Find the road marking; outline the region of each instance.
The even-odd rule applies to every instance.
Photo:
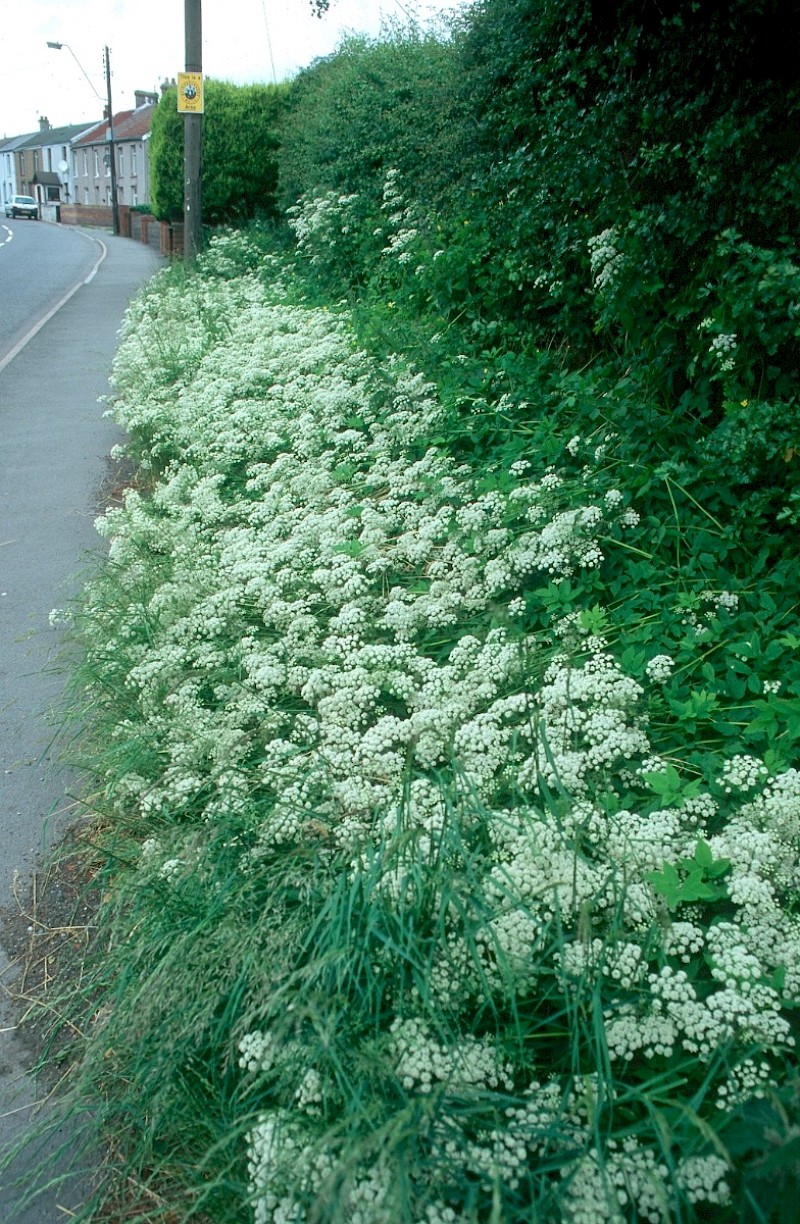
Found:
[[[92,235],[81,234],[100,247],[101,251],[95,264],[88,277],[76,284],[51,308],[46,313],[0,361],[0,373],[24,348],[47,323],[72,297],[82,286],[90,284],[108,253],[108,248],[104,242]]]

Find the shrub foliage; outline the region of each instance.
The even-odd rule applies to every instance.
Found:
[[[204,223],[211,226],[243,223],[257,215],[270,216],[275,214],[280,120],[286,92],[285,87],[266,85],[237,86],[227,82],[207,79],[204,86],[205,106],[203,130],[202,194]],[[151,201],[154,214],[162,220],[180,219],[183,214],[184,185],[183,164],[183,116],[177,111],[177,92],[174,88],[166,91],[153,122],[150,153]]]

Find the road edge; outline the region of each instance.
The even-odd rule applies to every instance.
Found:
[[[105,243],[94,235],[87,234],[82,231],[75,231],[96,244],[102,249],[89,275],[80,280],[53,306],[40,318],[0,361],[0,374],[10,364],[36,335],[50,320],[77,292],[81,287],[90,283],[94,278],[107,255],[108,249]]]

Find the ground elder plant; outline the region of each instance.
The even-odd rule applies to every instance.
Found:
[[[615,554],[647,545],[628,493],[574,475],[575,440],[561,464],[514,463],[488,488],[479,469],[449,453],[446,414],[432,384],[400,357],[378,363],[357,347],[344,315],[285,300],[286,271],[252,262],[230,235],[185,288],[167,274],[132,308],[117,357],[112,411],[152,478],[152,491],[133,490],[99,522],[110,556],[73,615],[87,654],[82,676],[100,732],[96,752],[108,821],[129,839],[116,871],[114,964],[137,963],[135,986],[117,991],[107,1025],[85,1054],[87,1082],[102,1082],[111,1117],[146,1115],[143,1164],[201,1170],[181,1201],[215,1206],[215,1220],[388,1222],[726,1220],[737,1207],[737,1169],[718,1135],[737,1108],[780,1092],[793,1072],[800,979],[799,865],[800,771],[747,752],[719,753],[688,778],[654,738],[651,720],[681,665],[654,630],[633,656],[598,601],[594,578]],[[586,591],[568,613],[547,592]],[[164,305],[176,327],[153,347]],[[146,1045],[158,1045],[147,1076],[135,1068]],[[203,1128],[186,1122],[202,1101]],[[171,1025],[180,981],[180,1023]],[[719,591],[700,607],[719,609]]]

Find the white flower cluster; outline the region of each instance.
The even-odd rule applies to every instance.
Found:
[[[421,1019],[395,1019],[390,1028],[392,1054],[398,1078],[407,1092],[430,1093],[435,1083],[444,1084],[451,1093],[462,1094],[475,1087],[510,1091],[513,1086],[510,1065],[501,1062],[493,1045],[483,1039],[462,1035],[455,1044],[447,1046],[437,1039]]]
[[[670,923],[664,937],[664,950],[669,956],[674,957],[683,964],[689,964],[702,952],[705,942],[703,930],[690,921],[678,920]]]
[[[650,680],[655,683],[664,683],[671,676],[674,669],[674,660],[668,655],[661,654],[655,656],[648,661],[646,665],[645,670]]]
[[[724,761],[718,780],[721,787],[727,793],[748,791],[764,783],[768,772],[762,761],[749,755],[738,754]]]
[[[142,552],[169,554],[162,582],[135,616],[152,627],[148,643],[125,680],[158,735],[167,766],[142,803],[152,813],[207,797],[207,811],[246,806],[250,784],[242,766],[260,744],[262,783],[276,798],[261,835],[272,844],[297,838],[309,817],[334,822],[338,844],[349,845],[376,809],[397,804],[408,762],[427,770],[457,755],[475,787],[487,797],[502,783],[520,747],[536,748],[530,729],[532,703],[519,690],[534,642],[497,628],[482,640],[457,629],[505,598],[510,624],[525,617],[523,591],[536,573],[567,575],[600,562],[596,537],[621,513],[617,500],[563,510],[568,491],[554,470],[532,482],[521,468],[509,492],[475,494],[473,474],[432,449],[409,461],[408,440],[434,427],[442,409],[420,375],[394,362],[390,402],[379,409],[366,358],[352,349],[343,324],[324,311],[271,306],[250,277],[216,284],[220,306],[236,310],[236,333],[219,335],[212,359],[200,359],[191,382],[166,404],[161,395],[117,399],[116,416],[131,432],[149,437],[153,455],[176,448],[183,460],[170,465],[149,504],[134,491],[100,525],[111,540],[112,557],[135,590]],[[599,710],[583,712],[585,772],[630,750],[636,737],[609,700]],[[425,645],[426,634],[445,630],[456,638],[448,658],[435,661]],[[245,496],[230,502],[223,473],[246,464]],[[593,700],[589,677],[600,665],[592,662],[574,674],[579,706]],[[138,338],[131,336],[117,358],[121,370],[138,357]],[[561,710],[547,734],[572,736]],[[210,687],[196,678],[226,673],[228,680]],[[557,765],[574,774],[580,752]],[[117,627],[116,634],[135,638],[134,623]],[[313,730],[314,751],[299,750]]]
[[[264,1115],[250,1133],[248,1147],[248,1168],[251,1184],[255,1192],[254,1224],[294,1224],[313,1217],[328,1196],[336,1167],[334,1154],[314,1132],[296,1123],[286,1110]],[[392,1193],[392,1183],[389,1169],[377,1161],[369,1167],[361,1167],[350,1175],[340,1191],[340,1205],[348,1224],[397,1224],[397,1203]],[[441,1202],[433,1202],[426,1207],[420,1224],[466,1224],[466,1219]]]
[[[255,1194],[254,1209],[254,1224],[293,1224],[304,1215],[304,1198],[319,1189],[333,1166],[330,1154],[314,1145],[313,1138],[288,1110],[263,1115],[248,1137],[248,1175]]]
[[[566,942],[557,956],[561,979],[569,988],[578,979],[596,978],[600,971],[623,990],[633,990],[642,982],[647,972],[647,959],[641,946],[636,943],[625,942],[607,947],[601,939],[593,939],[590,944],[578,941]]]
[[[589,653],[582,665],[577,666],[569,659],[556,659],[545,672],[544,685],[536,696],[539,727],[539,751],[520,764],[519,779],[523,786],[562,786],[574,796],[586,794],[603,773],[648,751],[649,741],[636,716],[637,705],[642,695],[641,685],[623,673],[602,639],[590,637],[585,644]]]
[[[708,351],[721,372],[728,372],[735,368],[735,356],[738,345],[738,336],[734,333],[720,333],[713,336],[708,347]],[[708,316],[699,323],[698,330],[701,334],[710,332],[717,325],[712,317]]]
[[[720,371],[729,372],[735,368],[735,355],[737,347],[737,337],[735,333],[720,333],[712,339],[708,350],[719,366]]]
[[[357,231],[359,223],[358,208],[361,199],[356,193],[344,194],[334,191],[320,192],[304,196],[301,202],[287,210],[288,221],[296,236],[298,253],[307,258],[312,266],[322,268],[330,258],[330,250],[340,242],[342,235]]]
[[[588,239],[588,244],[592,284],[597,292],[602,293],[612,287],[625,267],[625,256],[619,248],[619,234],[615,227],[611,227]]]
[[[635,1218],[655,1224],[666,1224],[673,1217],[668,1189],[668,1170],[664,1161],[658,1158],[653,1150],[641,1145],[631,1136],[619,1144],[611,1140],[607,1152],[601,1155],[595,1149],[579,1160],[567,1183],[563,1219],[571,1224],[625,1224],[635,1212]],[[730,1188],[726,1180],[729,1170],[726,1162],[716,1155],[694,1155],[680,1159],[676,1173],[677,1183],[692,1203],[727,1204],[730,1199]]]
[[[271,1069],[277,1054],[277,1044],[275,1038],[269,1034],[257,1031],[253,1031],[245,1035],[239,1042],[239,1066],[251,1074]]]
[[[769,1064],[763,1060],[757,1061],[752,1058],[745,1058],[730,1070],[727,1080],[717,1088],[717,1105],[719,1109],[727,1111],[752,1099],[765,1096],[770,1088],[774,1088],[775,1084]]]
[[[268,254],[250,238],[246,231],[230,231],[218,230],[211,237],[197,261],[197,269],[207,276],[231,279],[249,274],[257,274],[262,277],[269,276],[273,289],[280,285],[279,292],[287,292],[283,265],[274,257]]]
[[[394,915],[417,904],[419,879],[446,867],[461,889],[467,854],[452,847],[474,839],[470,888],[479,899],[471,910],[455,889],[445,908],[426,986],[458,1041],[402,1006],[385,1038],[392,1072],[410,1094],[516,1093],[514,1123],[435,1135],[434,1149],[486,1183],[518,1184],[533,1157],[553,1144],[557,1117],[567,1146],[591,1154],[565,1163],[566,1219],[663,1218],[650,1190],[661,1164],[635,1143],[592,1153],[594,1121],[567,1084],[539,1084],[463,1021],[489,993],[501,1016],[556,986],[571,1002],[596,989],[604,1009],[605,1040],[620,1079],[674,1053],[698,1059],[721,1106],[760,1089],[792,1042],[787,1006],[800,1002],[800,925],[793,908],[799,886],[800,771],[768,776],[760,761],[740,754],[721,765],[714,787],[675,803],[638,801],[643,775],[668,769],[652,752],[645,722],[645,687],[627,674],[607,640],[570,613],[545,637],[530,632],[540,588],[601,564],[601,539],[630,515],[616,489],[594,498],[554,468],[537,475],[519,463],[494,490],[478,486],[474,471],[428,444],[444,413],[429,382],[398,360],[377,371],[330,312],[277,304],[258,275],[225,278],[240,254],[231,247],[189,308],[168,288],[133,309],[117,359],[115,415],[162,474],[150,499],[132,491],[100,524],[110,539],[116,605],[88,593],[87,651],[126,663],[120,743],[141,734],[148,762],[114,791],[121,808],[176,821],[186,813],[204,830],[234,815],[247,834],[241,869],[250,872],[300,842],[357,879],[379,873],[373,895]],[[318,1135],[327,1085],[288,1039],[252,1032],[239,1045],[241,1072],[274,1076],[291,1061],[293,1084],[250,1136],[250,1167],[259,1224],[299,1219],[336,1162]],[[386,1171],[362,1170],[348,1190],[353,1221],[392,1220]],[[716,865],[725,915],[680,892],[701,842]],[[691,1156],[681,1183],[691,1201],[725,1202],[724,1169]],[[182,871],[183,849],[149,840],[142,849],[143,870]],[[351,206],[338,197],[295,219],[316,234]],[[704,592],[691,617],[735,613],[736,594]],[[671,655],[655,653],[645,668],[648,683],[663,684],[675,669]],[[445,1192],[430,1219],[451,1219]],[[674,877],[675,897],[656,881]]]
[[[612,1059],[629,1060],[640,1054],[646,1059],[669,1058],[680,1048],[703,1061],[709,1061],[721,1047],[734,1042],[740,1049],[755,1043],[768,1050],[789,1049],[794,1045],[790,1023],[781,1013],[781,998],[773,988],[753,981],[760,967],[742,942],[729,953],[727,961],[717,961],[714,975],[724,983],[720,988],[702,999],[684,971],[665,966],[657,973],[650,974],[648,979],[650,1003],[646,1010],[629,1003],[605,1012],[606,1039]]]
[[[739,604],[739,597],[735,592],[723,591],[719,592],[709,591],[703,592],[702,598],[712,602],[716,605],[717,610],[724,609],[732,614],[738,610]]]
[[[396,258],[400,264],[408,263],[412,256],[410,249],[419,235],[419,230],[415,222],[414,210],[408,204],[401,189],[399,170],[390,168],[385,176],[381,209],[387,216],[388,232],[376,231],[383,234],[386,244],[381,251],[383,255]]]

